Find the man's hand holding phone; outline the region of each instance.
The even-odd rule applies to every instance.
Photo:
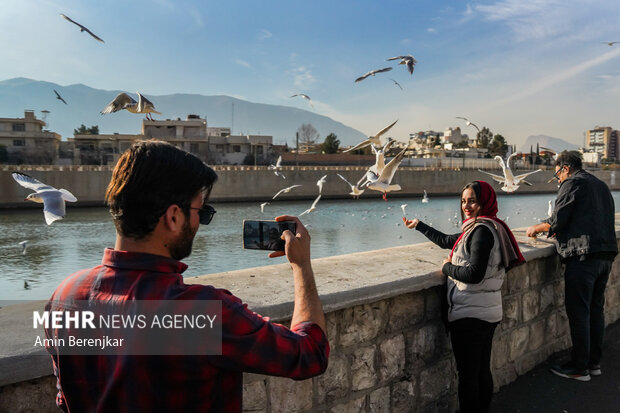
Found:
[[[294,234],[289,230],[285,230],[282,234],[282,238],[285,242],[285,251],[275,251],[269,254],[270,258],[286,255],[291,265],[296,265],[302,267],[310,263],[310,236],[307,230],[298,218],[294,216],[283,215],[275,218],[276,222],[285,221],[292,221],[296,223],[296,234]]]

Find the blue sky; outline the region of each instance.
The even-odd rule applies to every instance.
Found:
[[[21,76],[66,85],[81,83],[100,89],[140,91],[156,102],[156,96],[180,92],[213,95],[224,94],[256,102],[312,109],[305,100],[289,96],[301,92],[311,96],[316,111],[371,135],[399,118],[390,135],[403,140],[414,131],[460,126],[466,133],[475,133],[454,117],[462,115],[519,145],[530,135],[545,134],[581,145],[584,131],[598,125],[620,129],[620,43],[610,47],[600,42],[620,41],[620,8],[615,0],[593,0],[409,1],[283,1],[99,0],[3,0],[0,16],[0,48],[3,52],[0,80]],[[413,75],[386,58],[411,53],[418,61]],[[103,45],[60,17],[61,12],[81,23],[106,41]],[[354,79],[372,69],[393,66],[393,70],[356,83]],[[401,91],[390,79],[395,79],[405,88]]]

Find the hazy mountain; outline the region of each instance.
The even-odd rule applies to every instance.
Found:
[[[545,147],[557,152],[560,152],[564,150],[574,150],[578,149],[578,146],[562,139],[548,136],[544,135],[532,135],[527,138],[525,143],[520,147],[518,151],[523,153],[530,152],[530,147],[534,151],[536,151],[537,144],[541,147]]]
[[[330,133],[335,133],[343,146],[356,143],[367,137],[363,133],[330,118],[313,112],[292,107],[255,103],[226,96],[207,96],[195,94],[174,94],[161,96],[146,95],[163,115],[154,115],[154,119],[185,119],[188,114],[195,114],[207,119],[208,126],[221,127],[230,127],[233,120],[233,103],[234,105],[233,134],[254,134],[273,135],[275,145],[287,141],[289,146],[295,146],[295,133],[301,124],[310,123],[318,130],[320,143]],[[101,133],[121,133],[136,134],[141,133],[141,122],[144,116],[129,113],[125,111],[101,116],[100,111],[122,91],[116,90],[112,91],[96,89],[82,84],[63,86],[54,83],[23,78],[15,78],[0,82],[0,117],[7,118],[23,117],[25,109],[34,110],[38,119],[42,118],[41,110],[49,110],[47,120],[49,129],[62,135],[64,139],[73,136],[73,130],[83,124],[87,126],[98,125]],[[54,89],[66,100],[67,106],[55,97]],[[136,99],[135,91],[126,91]]]

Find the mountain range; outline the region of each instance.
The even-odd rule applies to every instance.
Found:
[[[524,144],[519,148],[518,152],[527,153],[531,150],[536,151],[537,145],[550,149],[556,152],[560,152],[566,150],[577,150],[578,146],[560,138],[557,138],[544,135],[530,135],[526,140]]]
[[[274,144],[281,144],[285,142],[294,147],[296,132],[302,124],[311,124],[319,134],[318,142],[322,142],[329,133],[336,134],[342,146],[354,144],[366,138],[365,134],[340,122],[314,112],[291,107],[250,102],[224,95],[208,96],[196,94],[147,95],[161,115],[154,115],[154,119],[186,119],[188,114],[195,114],[207,119],[207,125],[214,127],[232,127],[232,133],[236,135],[255,134],[272,135]],[[105,134],[117,133],[126,134],[140,134],[143,115],[122,111],[103,116],[99,112],[122,91],[97,89],[81,84],[62,86],[51,82],[41,81],[25,78],[15,78],[0,81],[0,118],[22,118],[25,110],[34,110],[37,118],[43,119],[42,110],[49,111],[46,118],[47,129],[60,134],[65,139],[73,136],[73,130],[83,124],[89,127],[98,124],[100,133]],[[67,104],[57,99],[54,90],[60,94]],[[137,101],[137,95],[131,91],[126,92]]]

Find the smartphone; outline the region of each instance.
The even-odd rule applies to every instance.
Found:
[[[284,251],[285,247],[285,241],[280,237],[285,230],[289,230],[295,234],[296,232],[296,223],[292,221],[282,221],[278,222],[274,221],[256,220],[243,220],[243,247],[246,249],[271,250],[276,251]]]

